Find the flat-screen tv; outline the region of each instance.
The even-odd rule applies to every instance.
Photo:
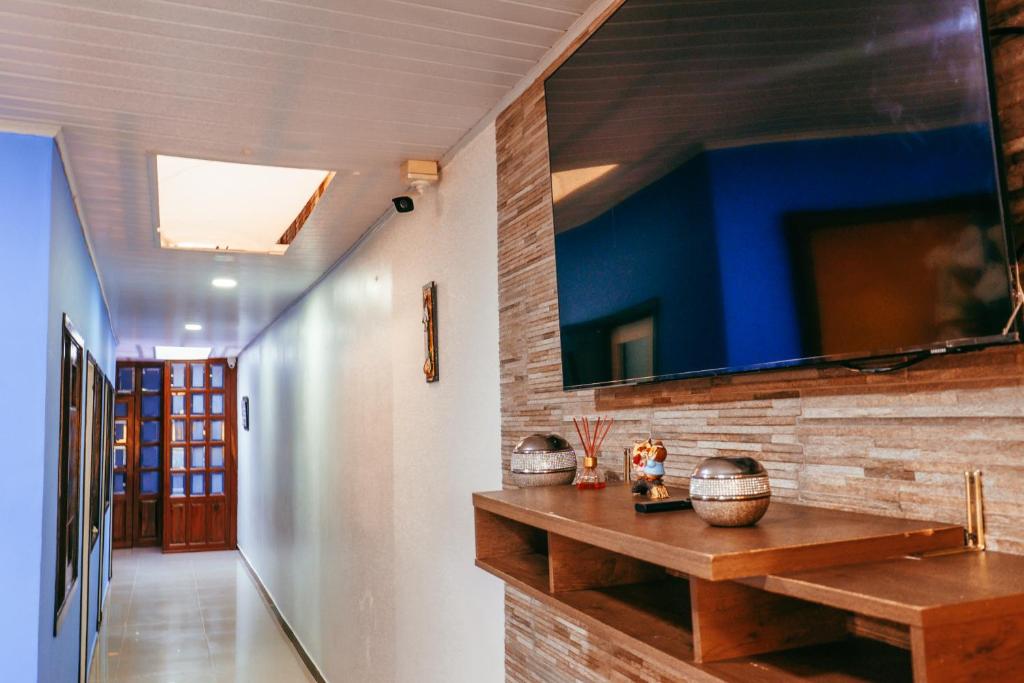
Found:
[[[572,387],[728,373],[812,363],[885,364],[884,359],[908,359],[1018,340],[1011,318],[1015,242],[1004,223],[1003,182],[992,100],[985,23],[977,0],[719,0],[629,0],[545,81],[545,90],[564,385]]]

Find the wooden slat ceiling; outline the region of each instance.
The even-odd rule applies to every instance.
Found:
[[[151,355],[153,344],[210,343],[218,354],[234,354],[333,263],[405,188],[398,178],[399,163],[408,158],[438,159],[525,75],[590,4],[587,0],[0,0],[0,119],[62,126],[95,253],[109,298],[121,356]],[[215,261],[210,254],[165,251],[156,247],[148,156],[154,153],[334,170],[339,174],[285,257],[233,256],[230,262]],[[210,291],[210,278],[224,273],[241,282],[234,293]],[[186,319],[206,324],[203,334],[187,335],[181,328]]]
[[[915,131],[986,120],[988,114],[975,0],[845,0],[841,3],[816,0],[630,0],[545,83],[553,172],[616,164],[618,168],[556,203],[556,230],[568,230],[596,216],[703,150],[771,141],[908,130]]]

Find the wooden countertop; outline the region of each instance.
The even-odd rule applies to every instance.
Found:
[[[913,626],[930,626],[970,621],[1002,614],[1024,612],[1024,556],[987,551],[921,558],[901,558],[878,562],[805,571],[783,576],[772,576],[743,579],[744,584],[773,592],[829,605]]]
[[[602,491],[579,491],[569,486],[527,488],[473,494],[475,507],[534,527],[701,578],[714,581],[794,572],[891,558],[913,553],[963,545],[963,529],[960,525],[900,519],[773,502],[765,517],[753,528],[710,528],[690,510],[643,515],[633,510],[634,499],[627,484],[611,484]]]

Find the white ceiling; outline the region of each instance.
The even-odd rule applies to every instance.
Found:
[[[591,4],[589,0],[0,0],[0,119],[59,126],[111,310],[121,357],[151,356],[154,344],[212,344],[215,355],[233,355],[321,275],[386,210],[391,197],[404,191],[398,168],[408,158],[439,159],[528,73]],[[155,237],[150,163],[155,153],[229,161],[335,170],[337,175],[317,209],[285,256],[234,255],[228,263],[211,254],[160,250]],[[231,276],[240,282],[235,291],[210,288],[213,276]],[[202,333],[184,332],[186,320],[204,324]]]

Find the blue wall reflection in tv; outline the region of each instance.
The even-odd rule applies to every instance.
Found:
[[[576,386],[630,378],[613,375],[614,333],[636,319],[653,320],[653,376],[735,369],[825,355],[871,353],[885,348],[823,348],[803,302],[815,282],[800,275],[809,265],[800,261],[793,225],[806,213],[824,226],[857,231],[861,223],[891,225],[892,232],[906,228],[910,219],[963,214],[962,227],[935,238],[966,255],[940,272],[962,275],[970,291],[961,321],[940,328],[945,338],[977,337],[998,334],[1009,313],[1008,284],[989,126],[977,123],[921,132],[838,137],[750,145],[700,152],[680,166],[586,223],[557,233],[555,243],[565,385]],[[903,253],[907,260],[934,259],[933,248]],[[908,335],[907,346],[927,345],[944,340]],[[927,304],[941,310],[952,302],[936,300]],[[868,217],[846,219],[868,210]]]

